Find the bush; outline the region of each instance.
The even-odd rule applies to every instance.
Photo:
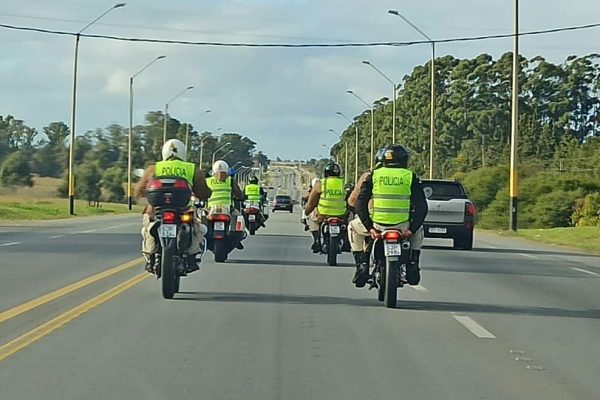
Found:
[[[125,191],[123,185],[126,177],[124,171],[120,168],[115,166],[107,169],[104,173],[102,179],[103,184],[102,187],[108,191],[108,195],[107,200],[110,202],[123,202],[125,195]]]
[[[8,156],[4,161],[0,170],[0,182],[5,186],[12,186],[25,185],[31,187],[34,185],[30,164],[29,155],[21,151],[17,151]]]
[[[573,214],[571,220],[572,224],[579,227],[584,226],[600,226],[600,193],[597,192],[589,194],[582,198],[576,200]]]
[[[582,192],[578,190],[571,191],[558,190],[540,195],[535,201],[521,208],[521,226],[529,228],[549,228],[570,226],[571,222],[571,218],[576,200],[582,196]]]
[[[479,210],[482,211],[489,206],[492,201],[496,198],[499,190],[505,187],[508,182],[508,167],[486,167],[466,173],[463,178],[457,176],[469,194],[470,199],[474,202]]]

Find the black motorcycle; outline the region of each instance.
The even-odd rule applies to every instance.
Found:
[[[381,234],[381,238],[374,241],[371,247],[371,260],[372,274],[369,280],[370,285],[369,289],[376,287],[378,291],[378,300],[384,302],[385,307],[390,308],[395,308],[397,303],[397,289],[403,287],[406,283],[406,264],[409,262],[411,254],[411,245],[408,239],[404,238],[401,232],[397,230],[384,230]]]
[[[213,207],[205,211],[205,217],[208,222],[207,247],[214,253],[216,263],[221,263],[226,261],[230,252],[235,248],[235,243],[245,239],[244,217],[240,215],[236,217],[232,215],[230,207]]]
[[[158,223],[152,228],[160,245],[160,251],[157,255],[158,259],[156,263],[157,267],[154,272],[161,281],[162,294],[164,298],[171,299],[179,290],[180,278],[187,275],[188,267],[188,256],[187,251],[191,244],[195,210],[189,207],[191,195],[191,189],[187,181],[178,177],[156,177],[150,181],[146,189],[146,196],[150,205],[154,207]]]
[[[320,228],[321,248],[323,253],[327,255],[327,263],[331,266],[337,266],[337,256],[346,250],[348,241],[347,236],[347,224],[345,220],[337,217],[330,217],[321,223]]]

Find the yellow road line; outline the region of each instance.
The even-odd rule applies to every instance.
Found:
[[[143,261],[143,257],[140,257],[115,267],[91,276],[82,280],[69,285],[46,294],[42,296],[0,313],[0,323],[4,322],[19,315],[73,292],[84,287],[99,281],[107,277],[127,269],[138,265]]]
[[[144,280],[151,275],[144,272],[124,282],[91,299],[30,331],[15,339],[1,346],[0,347],[0,362],[13,354],[35,342],[76,318],[113,298]]]

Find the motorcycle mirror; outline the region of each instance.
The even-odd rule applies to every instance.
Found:
[[[138,168],[133,170],[133,175],[139,178],[143,177],[145,173],[145,171],[144,169],[140,169]]]

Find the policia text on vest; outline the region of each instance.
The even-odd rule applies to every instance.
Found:
[[[193,184],[194,177],[195,171],[195,164],[178,160],[169,160],[167,161],[161,161],[156,163],[155,170],[155,176],[175,176],[180,177],[186,180],[189,184]]]

